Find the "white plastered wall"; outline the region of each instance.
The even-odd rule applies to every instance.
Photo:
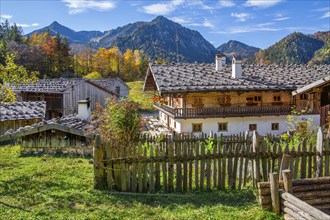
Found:
[[[241,132],[244,132],[249,129],[249,124],[257,124],[257,130],[261,135],[265,135],[269,133],[276,135],[279,135],[287,131],[289,129],[287,116],[262,116],[260,117],[240,117],[222,118],[188,119],[178,119],[174,120],[170,118],[170,127],[174,130],[179,133],[188,133],[192,132],[192,123],[202,123],[202,128],[204,133],[208,133],[211,131],[218,134],[228,135],[237,134]],[[318,115],[307,115],[303,116],[296,116],[296,120],[304,121],[308,119],[312,119],[314,126],[319,126],[320,116]],[[228,131],[224,132],[218,132],[218,123],[228,123]],[[163,124],[167,126],[167,117],[164,113],[160,113],[160,119]],[[272,123],[279,123],[279,130],[272,130]],[[176,122],[176,128],[174,128],[174,121]]]

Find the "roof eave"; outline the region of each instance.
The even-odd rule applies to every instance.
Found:
[[[325,77],[314,82],[309,84],[294,91],[292,93],[293,96],[298,95],[302,93],[304,93],[316,87],[318,87],[330,82],[330,76],[326,76],[328,77]]]

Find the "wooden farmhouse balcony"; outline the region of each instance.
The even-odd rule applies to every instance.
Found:
[[[266,116],[289,115],[291,112],[292,105],[267,106],[252,106],[220,107],[204,108],[206,107],[200,108],[172,108],[172,107],[155,103],[154,106],[159,110],[164,111],[168,114],[174,118],[204,118],[227,117],[236,117],[259,116]]]

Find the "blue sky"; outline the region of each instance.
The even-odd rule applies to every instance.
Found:
[[[216,47],[230,40],[237,40],[250,45],[262,48],[266,48],[293,32],[311,33],[330,30],[330,0],[324,0],[214,0],[210,1],[196,0],[138,1],[110,0],[106,1],[86,0],[37,0],[33,1],[27,0],[0,0],[0,13],[2,22],[6,19],[21,26],[25,34],[43,27],[55,21],[76,31],[85,30],[97,30],[104,31],[138,21],[150,21],[158,15],[162,15],[188,28],[199,31],[202,35]]]

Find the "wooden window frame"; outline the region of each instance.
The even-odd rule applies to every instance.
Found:
[[[282,99],[281,95],[273,95],[273,101],[276,102],[281,102],[282,100]]]
[[[224,94],[220,96],[220,98],[219,96],[217,100],[219,105],[222,107],[231,106],[231,97],[230,95],[226,95]]]
[[[218,132],[227,132],[228,130],[228,122],[219,122],[218,125]],[[225,125],[224,128],[226,129],[223,129],[223,126],[221,130],[220,128],[220,124],[221,126]]]
[[[300,94],[300,100],[308,100],[308,94]]]
[[[271,129],[272,131],[279,130],[279,123],[272,123],[271,125]]]
[[[203,131],[202,127],[203,129],[203,124],[201,123],[192,123],[192,132],[195,133],[202,132]],[[196,127],[194,126],[197,126],[201,129],[195,129]]]
[[[273,95],[273,100],[272,105],[283,105],[282,99],[282,95],[278,94],[279,95]]]
[[[249,124],[249,131],[252,131],[257,130],[257,124]]]
[[[199,96],[194,96],[194,100],[193,107],[200,108],[202,108],[204,106],[203,101],[203,97]]]
[[[257,95],[255,96],[254,97],[254,102],[261,102],[262,100],[262,96],[261,95]]]

